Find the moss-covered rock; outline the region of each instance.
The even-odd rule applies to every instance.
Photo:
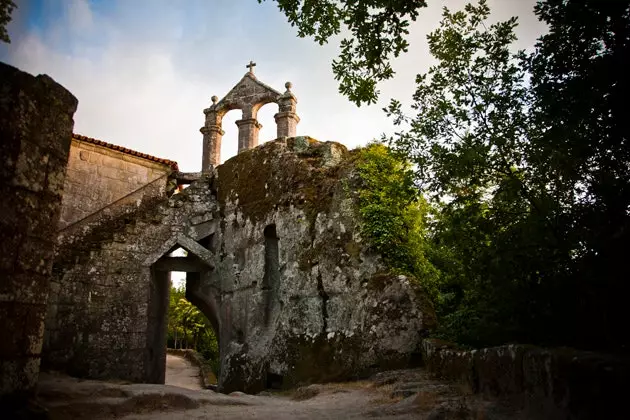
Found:
[[[219,268],[223,293],[222,312],[230,314],[231,326],[222,334],[223,356],[231,365],[219,382],[225,390],[239,389],[236,384],[267,383],[269,378],[281,379],[283,388],[317,382],[345,380],[362,376],[378,369],[402,367],[418,354],[420,338],[436,325],[432,304],[418,283],[407,276],[394,274],[361,236],[361,225],[355,188],[358,184],[355,167],[357,155],[338,143],[322,143],[306,136],[270,142],[237,155],[217,168],[217,194],[223,220],[221,232],[222,259]],[[277,286],[265,289],[263,278],[271,270],[276,270]],[[263,233],[272,224],[277,235],[271,240]],[[277,247],[277,253],[269,255],[269,247]],[[245,366],[235,366],[234,359]],[[247,376],[236,380],[233,375]]]

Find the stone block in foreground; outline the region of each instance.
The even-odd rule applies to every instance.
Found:
[[[46,75],[33,76],[0,62],[0,154],[2,161],[0,168],[0,228],[1,247],[0,258],[0,393],[8,402],[18,395],[28,395],[35,387],[39,372],[46,309],[56,236],[55,232],[59,215],[65,172],[73,126],[73,115],[77,106],[77,100],[73,95]]]
[[[442,379],[454,380],[464,385],[471,391],[482,394],[486,397],[508,399],[534,418],[549,419],[627,419],[625,398],[630,388],[630,359],[564,348],[548,349],[525,345],[508,345],[477,350],[463,350],[450,343],[434,339],[425,339],[423,343],[423,359],[428,370]]]

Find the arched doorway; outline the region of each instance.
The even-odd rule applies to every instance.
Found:
[[[212,329],[217,341],[217,351],[220,332],[216,294],[208,287],[204,285],[204,279],[211,279],[214,268],[213,264],[209,261],[210,251],[203,245],[204,241],[195,242],[188,238],[177,238],[169,242],[175,242],[165,253],[151,264],[151,274],[150,293],[147,311],[147,343],[146,350],[147,382],[163,384],[165,380],[166,364],[166,350],[169,333],[169,307],[171,307],[171,272],[184,272],[186,277],[184,299],[201,312],[208,321],[207,327]],[[174,252],[183,249],[187,252]]]

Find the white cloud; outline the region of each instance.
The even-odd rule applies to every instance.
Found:
[[[337,52],[336,44],[320,47],[310,40],[296,38],[295,31],[270,1],[260,5],[251,0],[203,2],[121,1],[111,10],[93,10],[85,0],[71,0],[60,19],[51,23],[43,33],[29,32],[16,36],[8,51],[9,63],[32,73],[46,73],[70,90],[80,100],[75,119],[75,132],[177,161],[183,171],[198,171],[200,166],[202,135],[198,132],[204,121],[203,111],[210,103],[211,95],[224,96],[246,71],[245,64],[251,59],[257,62],[256,73],[261,80],[279,90],[284,90],[284,82],[290,80],[298,100],[299,132],[323,140],[337,140],[350,147],[362,144],[393,128],[381,110],[391,97],[407,100],[411,97],[415,75],[426,70],[430,62],[424,34],[437,26],[440,16],[439,4],[421,11],[420,20],[413,26],[410,52],[394,62],[397,78],[381,85],[382,97],[379,105],[357,108],[339,94],[329,65]],[[530,45],[541,27],[530,12],[534,1],[496,1],[491,4],[500,20],[518,12],[526,18],[526,25],[520,28],[524,46]],[[232,110],[224,119],[224,155],[235,155],[238,112]],[[260,137],[263,142],[275,137],[274,104],[261,108],[258,119],[263,125]],[[463,7],[463,0],[450,0],[453,7]]]
[[[67,22],[72,29],[76,31],[88,30],[92,27],[93,23],[92,13],[89,4],[87,0],[71,0],[65,3],[67,18]]]

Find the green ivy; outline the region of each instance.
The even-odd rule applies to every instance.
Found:
[[[362,236],[369,242],[372,249],[382,255],[387,265],[395,272],[412,276],[427,290],[433,299],[437,299],[437,280],[440,275],[427,258],[429,251],[427,236],[427,224],[430,208],[414,182],[414,174],[409,163],[391,152],[388,147],[380,143],[372,143],[358,151],[356,168],[359,180],[358,193],[359,212],[362,220],[361,229]]]

